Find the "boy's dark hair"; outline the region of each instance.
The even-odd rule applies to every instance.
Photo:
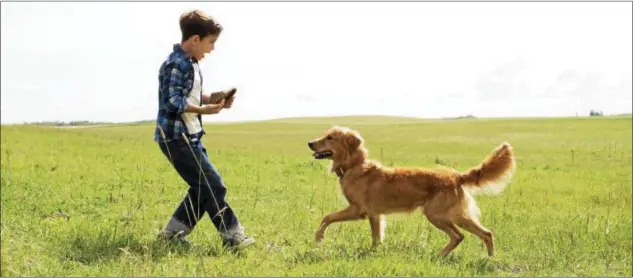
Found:
[[[212,18],[205,13],[199,10],[193,10],[184,13],[181,15],[179,23],[182,36],[182,41],[184,41],[195,35],[197,35],[202,39],[209,35],[219,35],[224,28]]]

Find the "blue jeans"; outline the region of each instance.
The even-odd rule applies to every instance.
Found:
[[[159,145],[163,153],[169,160],[182,178],[189,186],[188,193],[181,202],[173,214],[172,219],[174,218],[192,230],[206,212],[209,216],[213,224],[220,233],[225,234],[231,234],[237,229],[242,229],[236,215],[225,199],[227,190],[222,178],[218,171],[208,158],[207,152],[201,141],[189,141],[189,144],[183,139],[167,142],[160,142]]]

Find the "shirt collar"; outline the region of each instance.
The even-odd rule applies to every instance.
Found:
[[[187,52],[185,52],[180,43],[177,43],[173,45],[173,50],[177,55],[191,59],[192,62],[197,62],[197,61],[194,57],[190,56]]]

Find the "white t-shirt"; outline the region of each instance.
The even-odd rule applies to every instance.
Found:
[[[189,95],[188,100],[193,104],[197,105],[201,105],[201,98],[200,100],[202,90],[201,85],[201,81],[199,73],[199,67],[197,63],[193,63],[194,71],[194,80],[192,89]],[[191,112],[185,112],[181,115],[186,126],[188,133],[191,135],[201,132],[202,130],[201,124],[198,118],[198,114]]]

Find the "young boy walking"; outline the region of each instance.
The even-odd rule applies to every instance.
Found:
[[[164,155],[167,157],[183,180],[189,185],[188,193],[181,202],[164,228],[160,236],[165,239],[185,243],[189,243],[185,236],[191,233],[206,211],[221,236],[225,247],[235,250],[243,249],[254,243],[254,239],[246,235],[235,213],[225,199],[227,190],[222,178],[215,167],[210,161],[202,141],[204,133],[201,120],[201,114],[217,114],[223,109],[231,107],[234,97],[223,100],[216,104],[211,103],[210,94],[203,94],[201,73],[198,62],[214,49],[214,45],[223,29],[221,25],[201,11],[195,10],[184,13],[180,19],[180,27],[182,34],[181,43],[173,45],[173,51],[160,67],[157,124],[154,137]]]

